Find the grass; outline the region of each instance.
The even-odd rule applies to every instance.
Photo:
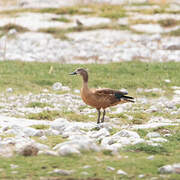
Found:
[[[52,105],[48,103],[34,102],[30,102],[25,106],[27,107],[36,108],[37,107],[41,108],[48,107],[54,107]]]
[[[101,29],[105,29],[122,30],[129,30],[129,27],[124,25],[119,25],[115,23],[111,23],[109,24],[103,24],[92,26],[79,26],[65,29],[59,28],[51,28],[39,29],[40,32],[48,33],[52,34],[55,38],[59,38],[63,40],[70,40],[67,36],[68,33],[77,32],[89,31]]]
[[[51,121],[59,117],[60,117],[61,113],[60,115],[60,112],[56,111],[51,111],[45,110],[39,113],[31,113],[26,115],[27,118],[30,119],[43,120],[47,120]]]
[[[59,17],[61,18],[52,18],[53,21],[58,21],[67,23],[72,21],[71,20],[67,18],[63,17]]]
[[[42,130],[49,129],[50,127],[50,125],[45,125],[41,124],[39,125],[32,125],[31,127],[35,129]]]
[[[12,29],[16,29],[17,32],[23,32],[30,31],[28,29],[18,25],[10,23],[11,24],[8,24],[4,26],[0,27],[0,31],[4,32],[3,33],[3,34],[8,32],[8,31]]]
[[[180,27],[179,29],[172,31],[169,33],[168,34],[168,35],[175,36],[180,36]]]
[[[31,62],[9,61],[0,61],[0,92],[4,91],[10,87],[14,89],[14,93],[18,94],[31,92],[34,93],[38,93],[42,90],[46,88],[52,93],[52,85],[56,82],[60,82],[64,85],[68,86],[73,89],[80,89],[81,85],[81,78],[74,76],[69,76],[68,73],[71,72],[77,68],[80,67],[88,68],[90,77],[89,80],[89,86],[97,88],[98,87],[107,87],[117,89],[126,88],[129,92],[130,96],[131,95],[137,96],[136,91],[137,88],[150,89],[155,88],[161,88],[167,92],[163,95],[172,96],[172,91],[171,86],[176,86],[174,85],[180,84],[180,75],[179,73],[180,63],[173,62],[161,63],[145,63],[136,61],[130,62],[117,63],[103,64],[91,64],[83,65],[75,64],[73,65],[69,64],[49,63]],[[163,79],[171,79],[171,83],[165,83]],[[53,72],[50,74],[48,73],[51,66],[53,67]]]
[[[45,110],[39,113],[31,113],[26,115],[26,118],[30,119],[43,120],[49,120],[51,121],[59,117],[65,118],[71,121],[90,121],[93,119],[91,118],[87,115],[78,114],[74,112],[60,111],[51,111]]]
[[[59,135],[55,136],[56,135],[52,135],[47,137],[49,138],[46,140],[42,140],[38,138],[40,137],[33,137],[33,139],[37,142],[44,144],[52,148],[58,144],[63,142],[66,140],[64,139]]]

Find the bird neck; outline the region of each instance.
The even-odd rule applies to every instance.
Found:
[[[83,82],[84,83],[88,83],[88,74],[89,73],[85,72],[82,74]]]
[[[85,72],[82,74],[83,82],[83,86],[84,88],[88,88],[88,74],[89,73]]]

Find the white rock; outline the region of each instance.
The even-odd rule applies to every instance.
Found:
[[[150,140],[154,142],[164,143],[169,141],[168,140],[164,138],[159,138],[161,137],[157,138],[151,138]]]
[[[90,174],[88,172],[84,171],[80,173],[82,174],[80,175],[88,176]]]
[[[63,85],[59,82],[57,82],[53,84],[52,88],[54,91],[58,91],[61,90],[62,86]]]
[[[44,141],[45,140],[49,139],[46,137],[48,136],[41,136],[39,139]]]
[[[6,91],[8,93],[12,93],[13,91],[13,89],[11,88],[7,88]]]
[[[160,137],[160,134],[156,132],[149,132],[146,136],[146,137],[151,138]]]
[[[52,156],[58,156],[58,153],[56,151],[48,150],[42,150],[38,152],[38,155],[42,154]]]
[[[78,150],[74,147],[72,147],[68,145],[65,145],[61,147],[58,149],[58,154],[62,156],[65,156],[73,154],[80,154],[80,151]]]
[[[8,31],[8,35],[13,35],[17,33],[16,29],[11,29]]]
[[[59,169],[55,169],[50,173],[55,173],[60,175],[64,175],[64,176],[73,174],[74,172],[74,170],[67,170]]]
[[[127,175],[127,173],[120,169],[119,169],[116,174],[119,175]]]
[[[154,155],[150,155],[152,156],[148,156],[147,159],[149,160],[153,160],[154,159]]]
[[[19,167],[19,166],[14,164],[10,164],[11,169],[14,169]]]
[[[87,169],[92,167],[90,165],[86,165],[82,167],[84,168],[82,169]]]
[[[113,137],[119,136],[120,137],[127,137],[140,138],[140,137],[137,132],[126,130],[122,130],[113,135]]]
[[[110,135],[109,131],[106,130],[108,129],[103,128],[98,131],[93,131],[90,133],[90,137],[95,138],[102,138]]]
[[[167,83],[171,83],[171,81],[172,80],[168,79],[163,80]]]
[[[107,171],[114,171],[116,169],[114,167],[108,166],[106,168]]]
[[[51,124],[51,128],[60,132],[61,134],[69,125],[69,123],[66,119],[61,118],[54,120]]]

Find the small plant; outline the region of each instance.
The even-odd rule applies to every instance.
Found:
[[[16,31],[20,32],[24,32],[28,31],[28,29],[18,25],[14,24],[10,24],[12,23],[8,24],[4,26],[0,27],[0,30],[6,32],[7,32],[12,29],[16,29]]]
[[[158,22],[161,26],[165,27],[169,27],[177,25],[177,21],[173,19],[165,19],[163,20],[159,20]]]
[[[45,125],[42,124],[38,125],[32,125],[31,127],[35,129],[39,129],[37,130],[41,129],[42,130],[49,129],[51,127],[49,125]]]
[[[61,116],[61,113],[57,111],[43,111],[39,113],[32,113],[27,115],[28,120],[29,119],[44,120],[52,120],[56,119],[56,118]]]
[[[37,107],[41,108],[48,107],[54,107],[48,103],[44,103],[38,102],[34,101],[36,102],[31,102],[26,105],[26,107],[30,107],[34,108]]]
[[[133,124],[142,124],[148,121],[149,119],[149,114],[141,112],[136,112],[138,113],[135,113],[131,116],[133,116],[133,121],[132,119]]]
[[[176,30],[170,32],[169,35],[174,36],[180,36],[180,28]]]
[[[165,147],[161,146],[154,146],[143,143],[139,143],[139,144],[127,146],[125,149],[125,150],[135,152],[145,152],[149,154],[156,154],[167,153],[167,149]]]
[[[70,20],[64,17],[59,17],[61,18],[52,18],[53,21],[58,21],[67,23],[72,21],[70,21]]]

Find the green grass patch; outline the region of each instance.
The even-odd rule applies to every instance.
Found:
[[[47,120],[51,121],[61,116],[60,112],[56,111],[49,111],[45,110],[39,113],[31,113],[26,115],[26,118],[30,119],[43,120]]]
[[[60,18],[52,18],[53,21],[58,21],[67,23],[71,22],[71,20],[67,18],[63,17],[58,17]]]
[[[149,122],[150,116],[148,113],[138,112],[136,113],[134,113],[132,114],[133,118],[132,123],[135,124],[143,124],[147,122],[148,120]]]
[[[36,108],[37,107],[41,108],[48,107],[54,107],[52,105],[48,103],[34,102],[30,102],[25,106],[27,107]]]
[[[180,84],[180,73],[178,73],[180,68],[180,63],[176,62],[158,63],[145,63],[136,61],[132,62],[115,63],[105,64],[84,64],[86,65],[78,64],[69,64],[49,63],[31,62],[9,61],[0,61],[0,92],[5,91],[8,87],[12,87],[14,89],[14,93],[38,93],[42,90],[46,88],[51,92],[52,90],[52,85],[56,82],[60,81],[63,85],[68,86],[73,89],[80,89],[82,80],[80,76],[73,76],[67,75],[78,67],[89,68],[89,87],[104,87],[116,89],[126,88],[129,92],[129,94],[136,97],[137,96],[136,91],[137,88],[150,89],[155,88],[160,88],[167,91],[164,95],[168,97],[172,95],[172,91],[171,87]],[[169,79],[170,78],[172,83],[165,83],[163,79]],[[48,73],[51,66],[53,67],[53,72],[50,74]]]
[[[32,125],[31,127],[35,129],[42,130],[49,129],[51,127],[48,125],[38,124],[40,125]]]
[[[150,154],[159,154],[168,152],[166,148],[162,146],[154,146],[143,143],[139,143],[139,144],[127,146],[127,147],[124,149],[128,151],[139,152],[144,152]]]
[[[47,136],[47,139],[46,140],[42,140],[38,138],[40,137],[32,137],[32,139],[33,139],[37,142],[44,144],[52,148],[57,145],[57,144],[62,143],[66,140],[64,139],[59,135],[56,136],[52,135],[54,136],[50,135],[52,136]]]
[[[163,27],[171,27],[176,25],[180,23],[176,20],[172,19],[165,19],[163,20],[159,20],[158,23]]]
[[[12,29],[16,29],[17,32],[23,32],[30,31],[28,29],[18,25],[10,23],[11,24],[8,24],[4,26],[2,26],[0,27],[0,31],[4,32],[2,34],[6,33],[10,30]]]
[[[78,26],[65,29],[59,28],[51,28],[39,29],[40,32],[48,33],[52,34],[55,38],[59,38],[63,40],[72,40],[70,39],[69,39],[67,35],[68,33],[77,32],[89,31],[101,29],[105,29],[122,30],[129,30],[129,27],[124,25],[119,25],[116,23],[111,23],[109,24],[103,24],[92,26]]]
[[[172,31],[169,33],[168,34],[168,35],[175,36],[180,36],[180,27],[179,29]]]

